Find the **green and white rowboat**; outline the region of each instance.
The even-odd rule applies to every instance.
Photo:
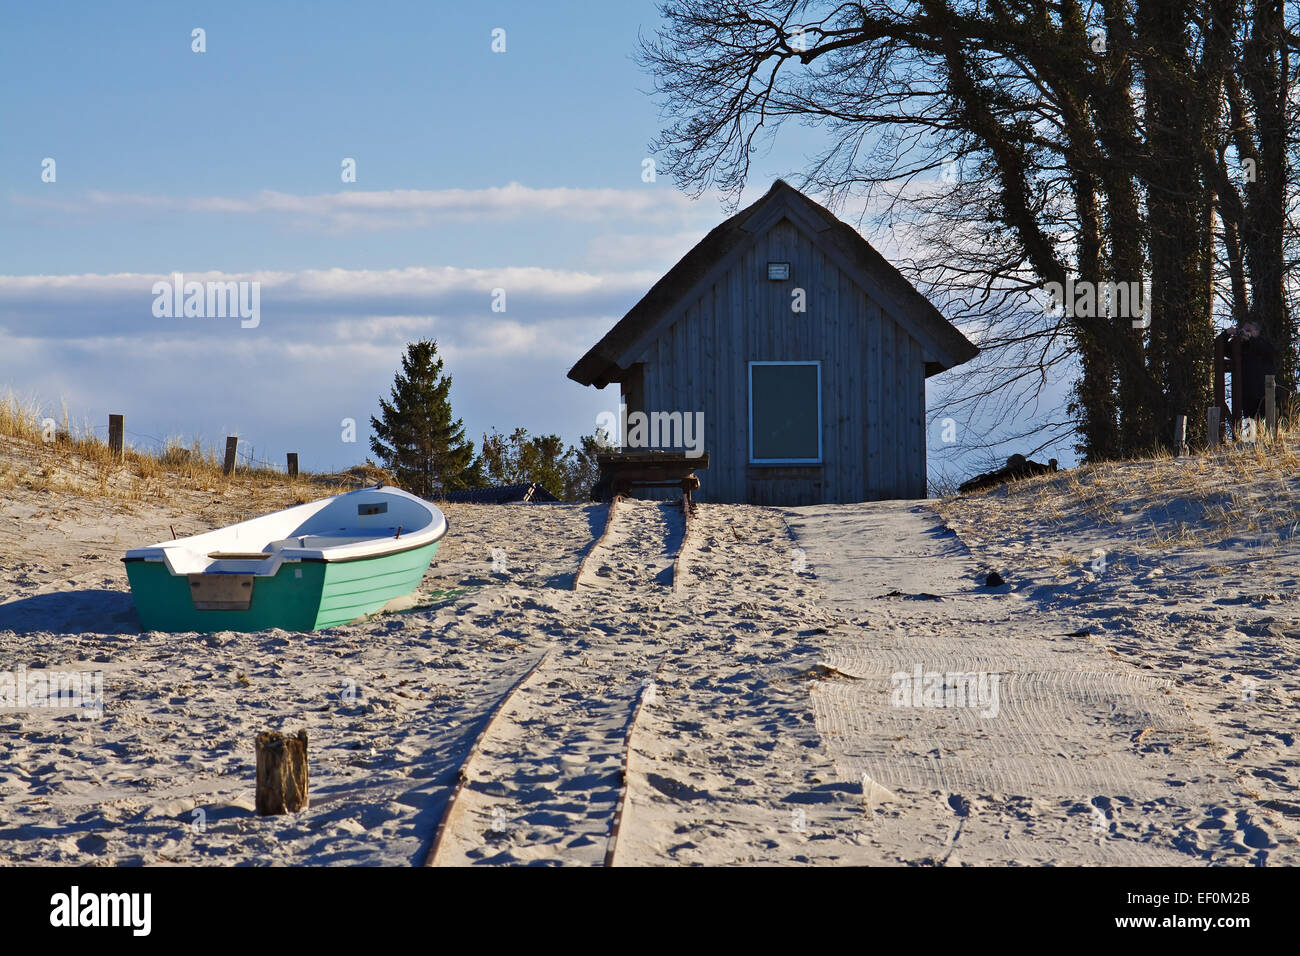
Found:
[[[379,486],[307,503],[206,533],[129,550],[123,558],[143,630],[173,632],[254,631],[272,628],[308,631],[351,622],[415,591],[449,527],[439,508],[398,488]]]

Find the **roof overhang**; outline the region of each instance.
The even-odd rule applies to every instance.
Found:
[[[675,309],[681,302],[698,296],[720,278],[755,240],[783,219],[789,219],[801,230],[818,237],[820,247],[860,288],[921,344],[926,355],[925,372],[926,378],[973,359],[979,350],[854,229],[779,179],[763,197],[716,227],[678,262],[597,344],[572,367],[567,377],[582,384],[603,388],[611,382],[621,381],[645,342],[653,340],[673,321]]]

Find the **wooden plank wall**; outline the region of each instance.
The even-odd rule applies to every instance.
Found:
[[[644,362],[644,397],[646,411],[704,411],[705,447],[712,457],[698,496],[702,501],[798,504],[924,497],[926,485],[924,367],[923,348],[787,219],[767,231],[705,294],[680,306],[677,319],[654,341],[645,343],[634,361]],[[815,360],[822,361],[823,465],[769,467],[748,465],[748,361]],[[791,280],[778,283],[765,278],[767,261],[790,261]],[[791,293],[796,287],[805,289],[807,312],[793,312]]]

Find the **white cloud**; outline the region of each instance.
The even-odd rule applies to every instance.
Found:
[[[423,227],[442,221],[501,221],[540,217],[586,222],[601,220],[663,221],[681,217],[697,207],[681,193],[667,186],[626,189],[598,188],[533,188],[514,182],[504,186],[478,189],[400,190],[344,189],[336,193],[305,195],[266,190],[249,197],[188,197],[92,191],[76,197],[12,196],[16,203],[78,213],[133,210],[220,215],[274,216],[307,228],[344,232]]]
[[[186,281],[262,281],[260,326],[243,330],[236,319],[159,319],[152,316],[152,285],[171,276],[140,273],[0,276],[0,354],[13,359],[1,385],[38,398],[56,411],[65,399],[74,420],[101,428],[109,412],[128,414],[128,429],[149,436],[180,435],[218,441],[236,432],[253,443],[259,456],[279,460],[284,450],[300,451],[309,467],[333,467],[357,461],[366,455],[366,424],[390,386],[407,341],[434,337],[453,381],[453,408],[475,440],[492,426],[561,433],[570,439],[593,430],[594,414],[611,402],[610,393],[581,388],[564,374],[659,277],[652,272],[586,272],[511,266],[494,270],[422,267],[385,270],[322,269],[293,272],[185,273]],[[339,420],[347,415],[359,422],[359,444],[340,444]],[[507,313],[491,312],[491,289],[507,289]]]
[[[525,427],[535,434],[557,432],[571,441],[594,430],[595,413],[611,403],[610,393],[583,388],[565,378],[566,369],[615,321],[613,316],[583,320],[560,319],[529,325],[509,318],[479,323],[453,323],[417,316],[371,316],[323,323],[321,335],[272,338],[234,328],[227,334],[118,335],[110,332],[74,337],[33,337],[23,329],[11,334],[0,328],[0,354],[23,360],[10,363],[0,394],[11,386],[21,400],[35,399],[45,414],[61,417],[60,402],[66,402],[73,424],[103,432],[108,413],[125,413],[129,440],[137,443],[171,435],[219,446],[226,435],[239,434],[259,458],[282,464],[285,451],[301,452],[304,468],[327,469],[357,463],[368,454],[369,419],[389,390],[407,340],[433,332],[452,380],[452,407],[475,443],[491,428]],[[357,421],[357,444],[342,443],[340,423],[345,416]],[[375,339],[354,338],[349,334],[362,328],[378,332]]]
[[[260,282],[260,323],[256,331],[262,336],[321,334],[331,326],[340,341],[357,341],[364,329],[378,336],[401,337],[422,325],[452,332],[459,324],[510,321],[525,326],[561,319],[607,317],[610,324],[630,308],[660,276],[656,271],[595,272],[523,267],[472,269],[449,267],[416,267],[384,270],[327,269],[290,272],[184,272],[184,282]],[[239,331],[237,320],[154,317],[154,283],[174,281],[171,274],[118,273],[106,274],[0,276],[0,327],[40,338],[83,338],[94,335],[182,335]],[[493,312],[494,289],[505,289],[506,312]]]

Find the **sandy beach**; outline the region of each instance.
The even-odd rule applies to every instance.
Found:
[[[631,737],[618,865],[743,864],[1018,865],[1296,865],[1300,808],[1294,728],[1300,612],[1295,603],[1298,555],[1281,522],[1219,535],[1191,490],[1197,468],[1228,482],[1225,466],[1160,462],[1049,476],[962,499],[788,508],[700,504],[687,534],[675,504],[624,500],[602,548],[608,505],[445,505],[451,528],[410,609],[315,633],[140,634],[120,557],[127,548],[220,525],[291,503],[304,488],[189,490],[158,499],[13,484],[5,492],[0,549],[0,669],[101,671],[103,715],[48,708],[0,713],[0,863],[89,865],[423,865],[467,750],[503,693],[538,665],[482,745],[436,863],[594,865],[605,859],[631,711],[650,686]],[[262,819],[253,814],[254,735],[302,728],[310,735],[311,807],[297,814]],[[1177,487],[1166,493],[1122,495],[1151,482],[1152,468]]]

